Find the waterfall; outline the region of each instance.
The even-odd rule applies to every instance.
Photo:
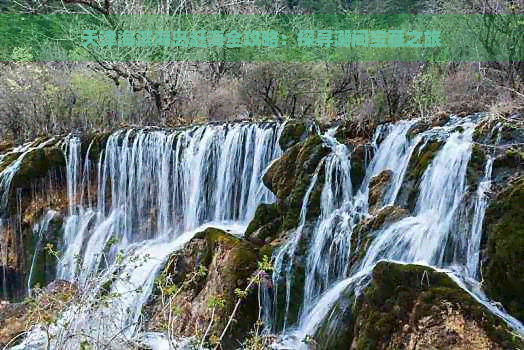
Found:
[[[271,306],[269,300],[265,300],[266,309],[271,308],[272,312],[265,312],[265,323],[269,326],[272,322],[272,318],[276,316],[278,305],[278,283],[282,278],[285,282],[285,287],[286,294],[285,299],[284,322],[284,329],[285,331],[291,298],[291,292],[293,272],[293,260],[299,243],[303,233],[306,222],[306,217],[309,205],[309,201],[311,193],[317,183],[319,171],[324,163],[320,162],[313,175],[310,183],[305,193],[302,204],[299,216],[299,225],[293,233],[291,238],[277,251],[274,261],[274,272],[272,276],[272,283],[275,287],[274,294],[274,298]]]
[[[58,212],[51,210],[47,210],[46,212],[37,224],[34,225],[33,230],[33,235],[37,235],[37,240],[35,248],[31,262],[31,265],[27,282],[28,294],[31,297],[31,292],[33,277],[33,273],[38,256],[41,252],[42,248],[42,241],[49,228],[51,222],[58,214]]]
[[[242,235],[260,203],[272,203],[275,196],[262,184],[262,175],[267,166],[282,153],[277,143],[282,124],[271,123],[239,123],[207,125],[171,130],[153,128],[119,130],[110,135],[97,161],[89,159],[93,143],[89,145],[85,159],[81,159],[82,146],[78,137],[71,135],[64,142],[69,210],[64,222],[63,249],[57,268],[57,277],[77,283],[83,292],[81,303],[67,310],[53,329],[57,345],[67,342],[67,348],[80,348],[79,333],[96,336],[98,344],[111,342],[111,347],[123,346],[125,341],[137,336],[142,308],[153,290],[155,278],[168,257],[192,238],[194,234],[212,226],[227,229],[233,234]],[[40,335],[36,331],[23,342],[26,346],[43,343]],[[107,305],[99,305],[103,293],[113,296]],[[96,201],[90,198],[96,191]]]
[[[429,129],[411,138],[406,135],[415,121],[405,121],[389,126],[385,138],[376,149],[375,155],[368,166],[362,185],[355,195],[340,205],[330,196],[322,196],[322,213],[314,228],[312,242],[308,250],[303,302],[299,321],[283,333],[280,341],[274,344],[275,348],[307,349],[303,341],[305,337],[314,336],[323,321],[332,317],[333,308],[342,295],[352,294],[358,296],[370,280],[370,274],[376,263],[382,260],[390,260],[402,263],[417,263],[434,267],[449,274],[457,283],[493,313],[502,318],[512,327],[524,334],[524,327],[516,320],[492,304],[481,291],[475,279],[477,275],[482,224],[487,201],[485,194],[489,187],[493,162],[493,156],[487,159],[483,178],[474,196],[473,219],[467,233],[467,241],[456,236],[464,233],[453,229],[458,223],[460,214],[458,208],[464,203],[467,190],[465,177],[472,147],[472,135],[479,118],[475,116],[468,118],[451,118],[446,126]],[[367,202],[370,179],[384,170],[389,169],[394,173],[383,197],[382,206],[390,205],[396,202],[409,162],[416,149],[423,149],[426,143],[435,138],[445,141],[425,170],[421,178],[416,204],[412,215],[391,224],[374,233],[372,240],[361,262],[349,272],[347,268],[347,260],[352,253],[350,243],[354,226],[362,219],[369,215]],[[449,247],[446,243],[452,239],[465,241],[467,258],[460,257],[463,246]],[[324,190],[328,191],[335,186],[347,187],[340,179],[332,180],[327,175]],[[326,159],[333,158],[334,150]],[[338,171],[342,171],[343,167],[337,165]],[[372,140],[379,140],[377,133]],[[455,257],[450,262],[449,256]]]
[[[182,247],[197,233],[209,226],[221,227],[241,236],[260,203],[273,203],[276,197],[262,184],[263,171],[282,154],[277,142],[283,126],[277,123],[232,123],[203,125],[170,130],[156,128],[124,129],[111,133],[102,148],[93,140],[86,149],[77,136],[70,135],[63,141],[66,163],[67,195],[69,205],[63,226],[63,244],[56,277],[76,283],[83,292],[81,302],[68,308],[51,330],[54,339],[52,344],[46,344],[46,334],[35,329],[17,348],[81,348],[82,334],[97,340],[97,344],[110,349],[123,348],[129,339],[148,338],[159,344],[165,344],[165,339],[153,334],[140,335],[141,312],[153,289],[155,278],[170,255]],[[467,193],[466,172],[471,155],[473,132],[481,116],[451,119],[445,126],[431,128],[412,136],[410,132],[419,119],[379,126],[372,138],[373,158],[366,160],[364,176],[360,185],[352,183],[351,170],[356,160],[352,148],[337,141],[334,127],[320,136],[330,150],[311,175],[300,208],[298,226],[286,234],[287,241],[273,252],[273,271],[271,287],[262,288],[262,315],[267,332],[283,334],[275,348],[305,349],[304,337],[313,336],[325,320],[331,317],[336,303],[349,294],[358,296],[369,283],[371,270],[381,260],[428,265],[445,272],[480,303],[523,334],[524,329],[519,322],[498,308],[483,294],[477,280],[482,228],[492,173],[494,156],[488,156],[482,179],[474,193]],[[349,265],[357,247],[352,247],[354,227],[371,216],[368,199],[372,179],[387,169],[392,173],[377,208],[398,204],[411,160],[434,139],[443,143],[422,173],[414,207],[411,214],[374,232],[367,249],[355,264]],[[27,154],[54,141],[22,145],[13,152],[18,158],[0,173],[0,209],[5,208],[14,175]],[[35,251],[41,249],[42,238],[55,213],[49,211],[33,229],[38,240]],[[306,219],[312,196],[320,188],[319,217],[309,223]],[[472,200],[470,223],[461,230],[455,230],[464,214],[460,209]],[[28,283],[30,289],[37,253],[32,260]],[[0,214],[0,230],[9,223]],[[299,276],[303,285],[297,296]],[[91,158],[92,149],[101,151]],[[105,304],[103,295],[112,296]],[[2,246],[2,260],[7,253]],[[0,156],[0,165],[7,156]]]
[[[19,169],[25,157],[30,153],[38,149],[41,149],[55,142],[55,138],[51,138],[43,142],[37,141],[33,143],[29,143],[16,148],[7,154],[5,154],[0,161],[0,165],[4,159],[9,155],[14,155],[18,157],[0,172],[0,192],[2,195],[0,198],[0,211],[6,210],[8,203],[12,182],[16,173]]]
[[[318,304],[318,298],[338,280],[348,274],[348,262],[351,252],[351,234],[354,226],[362,219],[368,216],[367,210],[368,186],[372,177],[387,169],[393,170],[393,179],[391,187],[395,189],[395,195],[389,194],[388,204],[394,200],[413,151],[423,137],[418,137],[411,141],[406,135],[410,128],[416,121],[405,121],[391,126],[388,134],[379,147],[375,142],[385,130],[378,128],[373,138],[373,147],[377,149],[373,158],[367,168],[365,177],[361,186],[354,197],[353,193],[350,173],[351,169],[351,151],[333,137],[334,129],[328,130],[323,137],[324,143],[331,148],[331,152],[321,162],[317,170],[324,164],[325,173],[320,204],[321,213],[312,230],[306,258],[304,290],[303,300],[301,308],[300,324],[304,323],[308,313]],[[290,246],[294,248],[302,237],[296,234],[274,255],[273,287],[273,300],[271,305],[265,299],[264,308],[274,310],[272,317],[264,320],[267,328],[274,332],[280,330],[275,327],[278,315],[278,282],[283,274],[282,261],[286,256],[286,305],[284,309],[285,321],[289,310],[289,292],[293,259],[288,252]],[[304,196],[302,211],[307,205],[308,196]],[[296,231],[302,232],[305,221]],[[317,174],[315,171],[315,182]]]

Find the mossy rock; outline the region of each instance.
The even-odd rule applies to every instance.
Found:
[[[292,228],[297,227],[299,219],[299,215],[302,205],[303,199],[312,179],[312,176],[320,162],[330,151],[328,147],[324,145],[319,135],[314,135],[286,150],[282,156],[272,164],[264,175],[263,180],[264,184],[276,195],[278,212],[282,218],[282,230],[286,230]],[[314,204],[309,206],[307,218],[311,219],[319,215],[320,209],[318,205]],[[311,198],[313,202],[319,194],[315,191]],[[319,175],[318,183],[322,181],[322,175]]]
[[[521,348],[524,344],[521,338],[514,335],[502,320],[490,314],[488,310],[462,289],[445,273],[436,271],[429,267],[410,264],[406,265],[383,261],[378,263],[373,270],[371,282],[366,288],[350,311],[355,315],[350,323],[338,328],[340,341],[335,338],[323,339],[319,349],[348,349],[349,347],[353,350],[403,349],[411,340],[432,349],[474,349],[476,344],[486,344],[485,349],[508,349]]]
[[[247,287],[250,278],[257,268],[257,253],[253,246],[248,242],[216,228],[208,228],[193,237],[185,246],[170,257],[162,270],[153,294],[144,309],[148,323],[147,328],[156,331],[162,330],[159,324],[167,321],[163,310],[158,283],[165,283],[176,286],[175,290],[179,290],[173,297],[172,303],[177,306],[180,321],[173,325],[173,333],[178,336],[191,336],[197,333],[205,331],[211,319],[212,309],[211,305],[217,300],[221,300],[221,306],[216,308],[213,318],[213,322],[209,336],[220,336],[236,304],[239,299],[235,292],[236,288],[243,290]],[[231,348],[244,338],[252,329],[258,317],[257,289],[255,285],[241,301],[240,306],[235,316],[236,322],[228,330],[222,344],[225,348]]]
[[[62,151],[56,147],[47,147],[35,149],[26,154],[22,160],[21,164],[13,179],[13,187],[27,189],[31,189],[31,184],[33,184],[35,180],[57,171],[61,168],[65,168],[65,159]]]
[[[466,178],[467,182],[470,187],[470,191],[474,192],[477,188],[484,175],[484,172],[487,160],[486,151],[481,144],[475,143],[473,145],[471,155],[467,167],[466,174]]]
[[[382,203],[383,197],[389,187],[391,178],[394,172],[388,169],[383,171],[379,175],[375,176],[370,180],[368,198],[369,207],[371,212],[380,207]]]
[[[348,146],[351,152],[351,170],[350,170],[353,194],[356,194],[359,189],[366,174],[367,167],[373,156],[373,147],[366,140],[362,139],[359,139],[350,141]]]
[[[352,250],[349,262],[348,270],[351,271],[360,263],[365,256],[371,242],[374,237],[374,233],[385,228],[387,226],[408,216],[409,212],[405,209],[391,205],[382,208],[372,216],[358,223],[354,228],[351,237],[351,244]]]
[[[485,290],[490,297],[501,302],[510,313],[517,318],[524,322],[524,264],[520,263],[524,255],[524,177],[520,177],[506,187],[488,207],[485,216],[486,238],[483,271],[483,276],[485,283]]]
[[[288,120],[284,126],[281,133],[279,140],[278,140],[280,148],[284,151],[293,146],[305,140],[310,134],[311,124],[304,120]]]
[[[406,135],[408,139],[413,139],[416,135],[425,131],[429,130],[432,126],[431,122],[430,122],[426,120],[420,120],[411,126],[408,131]]]
[[[256,209],[254,217],[249,224],[244,235],[252,242],[259,245],[264,245],[268,239],[270,240],[275,237],[278,232],[281,222],[280,215],[276,203],[270,204],[261,203]]]
[[[349,145],[353,139],[364,139],[368,141],[371,139],[377,126],[376,122],[371,120],[365,121],[361,121],[354,119],[347,119],[341,122],[335,133],[335,137],[339,142],[344,144]]]
[[[421,142],[417,146],[411,155],[401,188],[396,200],[395,204],[408,209],[413,212],[416,206],[416,200],[418,196],[423,175],[433,159],[444,144],[444,141],[436,138],[425,143]]]
[[[105,148],[108,140],[112,133],[113,132],[107,131],[99,131],[83,135],[80,138],[81,145],[81,149],[80,153],[81,159],[85,159],[87,155],[91,161],[97,161]]]
[[[21,153],[12,153],[5,155],[0,161],[0,173],[4,170],[15,161],[17,160]]]
[[[49,243],[53,249],[58,250],[62,247],[62,240],[63,234],[62,230],[63,226],[63,216],[57,215],[50,220],[46,233],[44,232],[40,242],[38,235],[28,234],[23,236],[31,239],[31,241],[26,243],[26,256],[29,257],[27,263],[31,265],[33,257],[36,259],[33,271],[31,285],[45,286],[56,278],[56,269],[58,261],[58,257],[46,250],[46,247]],[[29,228],[32,234],[32,229],[30,226]]]
[[[0,141],[0,154],[5,152],[14,147],[14,146],[13,142],[9,141]]]

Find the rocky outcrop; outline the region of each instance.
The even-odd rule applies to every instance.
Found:
[[[382,208],[374,213],[376,214],[367,218],[366,218],[355,226],[351,237],[351,242],[352,252],[349,261],[349,270],[351,271],[363,259],[374,236],[374,233],[386,227],[394,222],[398,221],[408,216],[409,211],[405,209],[391,205]]]
[[[263,178],[264,184],[277,196],[277,210],[282,219],[282,230],[292,229],[298,225],[299,215],[305,193],[310,184],[313,175],[322,158],[329,153],[329,148],[323,144],[321,137],[318,135],[314,135],[286,150],[282,156],[276,161],[272,163]],[[319,205],[321,186],[317,186],[311,196],[311,204],[307,215],[308,219],[318,216],[320,210]],[[323,181],[319,178],[317,184],[322,184]]]
[[[0,180],[7,184],[8,200],[3,207],[0,198],[0,243],[7,259],[0,260],[0,269],[7,270],[6,281],[2,281],[5,275],[0,273],[0,285],[6,284],[10,287],[2,289],[4,298],[19,300],[26,294],[27,280],[34,255],[36,255],[33,274],[33,282],[44,285],[54,279],[57,257],[44,251],[45,246],[52,247],[55,251],[60,249],[62,236],[61,228],[65,212],[68,206],[66,183],[66,161],[63,148],[66,136],[58,136],[53,138],[39,138],[29,144],[27,148],[16,148],[11,144],[3,143],[0,149]],[[97,160],[110,134],[106,132],[94,132],[80,136],[80,155],[82,160],[88,155],[91,160]],[[34,231],[35,225],[43,219],[47,210],[54,210],[56,214],[47,231],[40,237]],[[11,181],[7,181],[11,170],[16,170],[13,174]]]
[[[65,179],[65,158],[58,138],[51,139],[41,138],[31,143],[24,153],[12,148],[5,150],[0,162],[0,178],[9,194],[6,202],[0,205],[0,218],[3,224],[0,228],[0,244],[5,251],[7,258],[0,262],[6,270],[12,271],[12,275],[21,277],[14,280],[2,281],[4,275],[0,274],[0,283],[9,283],[14,292],[9,292],[3,296],[12,299],[21,299],[25,292],[30,267],[38,240],[33,235],[33,226],[43,217],[44,209],[55,207],[57,211],[66,208]],[[56,247],[57,241],[53,239],[45,240],[39,243],[47,244],[53,241]],[[39,261],[42,265],[38,265],[37,269],[46,265],[55,265]],[[37,275],[41,276],[40,272],[36,271]]]
[[[147,329],[159,331],[169,331],[176,336],[203,336],[209,327],[206,339],[211,344],[217,343],[232,313],[234,319],[240,321],[229,327],[222,342],[226,349],[236,346],[253,328],[258,318],[257,284],[246,290],[250,282],[250,278],[257,269],[257,254],[255,249],[247,242],[218,229],[209,228],[197,235],[180,250],[169,258],[157,281],[155,292],[144,309],[148,320]],[[235,312],[235,305],[240,299],[240,304]]]
[[[382,204],[382,200],[390,184],[391,176],[393,175],[393,171],[389,170],[384,170],[379,174],[371,179],[369,186],[368,201],[369,208],[369,212],[373,214]]]
[[[484,279],[486,292],[494,299],[500,301],[511,314],[524,322],[524,265],[520,263],[524,254],[524,177],[518,177],[505,188],[492,202],[487,209],[485,217],[486,233],[484,258],[482,274]]]
[[[258,245],[263,245],[267,244],[276,236],[281,224],[281,219],[279,215],[278,209],[276,204],[266,204],[262,203],[257,208],[254,217],[249,224],[244,235],[252,242]]]
[[[309,136],[313,133],[314,126],[312,122],[304,120],[300,120],[290,119],[285,124],[282,130],[279,140],[278,140],[280,148],[284,151],[293,146],[305,140]]]
[[[433,349],[511,349],[524,346],[522,340],[511,333],[506,324],[489,313],[485,307],[475,301],[468,293],[463,290],[446,274],[421,265],[404,265],[387,262],[379,262],[373,270],[371,282],[354,304],[351,301],[346,309],[346,323],[335,332],[327,332],[324,326],[321,330],[328,334],[337,334],[337,337],[327,337],[322,334],[316,334],[318,349],[370,350],[375,349],[408,349],[412,350]],[[349,317],[349,313],[356,316]]]

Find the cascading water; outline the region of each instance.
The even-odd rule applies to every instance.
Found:
[[[47,210],[47,211],[40,221],[37,223],[33,229],[33,234],[37,236],[37,241],[35,246],[35,250],[32,258],[31,265],[27,282],[28,294],[31,297],[31,290],[33,283],[33,274],[35,266],[38,256],[42,250],[42,241],[48,230],[51,222],[58,214],[58,212],[51,210]]]
[[[15,161],[10,163],[9,165],[0,172],[0,193],[3,195],[0,198],[0,210],[4,210],[7,206],[8,201],[10,193],[12,181],[14,176],[21,166],[24,159],[28,154],[38,149],[41,149],[55,142],[55,138],[51,138],[43,142],[36,142],[36,145],[31,143],[19,147],[10,152],[12,154],[18,154],[18,155]],[[4,157],[8,156],[6,154]]]
[[[369,282],[370,272],[379,260],[390,260],[405,263],[418,263],[439,268],[447,273],[489,310],[507,321],[509,325],[523,333],[524,329],[519,322],[490,303],[473,279],[477,276],[482,222],[487,202],[485,193],[489,188],[493,159],[489,157],[484,170],[484,176],[474,197],[473,219],[467,232],[469,240],[457,239],[457,231],[452,229],[459,219],[458,208],[465,199],[466,191],[465,175],[471,152],[473,131],[478,118],[452,119],[445,127],[431,129],[412,138],[407,136],[407,132],[416,121],[398,123],[392,126],[387,136],[378,148],[369,166],[361,187],[355,196],[337,207],[331,196],[322,197],[322,214],[315,226],[311,245],[308,250],[303,302],[298,323],[289,329],[274,347],[286,349],[306,349],[303,339],[309,336],[314,336],[321,324],[332,315],[333,307],[343,293],[358,295]],[[351,271],[347,271],[347,259],[352,252],[349,244],[354,225],[367,215],[368,206],[367,202],[370,179],[384,170],[389,169],[394,173],[382,199],[382,206],[393,204],[397,199],[410,158],[416,149],[422,149],[431,137],[444,139],[445,143],[427,167],[421,179],[420,189],[413,215],[400,220],[375,233],[362,261]],[[339,180],[335,184],[327,175],[324,190],[337,186],[344,187],[344,182]],[[468,252],[466,261],[457,259],[450,261],[448,256],[457,257],[464,251]],[[453,239],[463,242],[465,246],[447,246],[446,242]],[[344,249],[340,249],[340,242],[344,242]],[[334,246],[336,254],[330,254]],[[330,211],[323,208],[338,208]],[[280,273],[277,269],[274,274]]]
[[[323,160],[325,167],[325,178],[320,201],[321,214],[312,231],[311,243],[307,250],[304,289],[300,324],[304,322],[304,317],[317,305],[318,297],[330,287],[333,283],[347,274],[348,262],[351,251],[351,233],[355,224],[368,215],[367,210],[368,185],[372,177],[387,169],[393,169],[394,173],[392,187],[398,192],[399,184],[408,165],[409,160],[415,147],[422,138],[418,137],[411,141],[405,136],[415,121],[406,121],[393,126],[385,140],[381,144],[367,169],[366,175],[360,188],[354,197],[351,180],[351,153],[345,145],[341,144],[332,136],[334,129],[328,131],[323,137],[324,141],[332,150]],[[292,281],[288,271],[292,271],[292,266],[287,266],[285,271],[279,262],[282,258],[283,253],[288,251],[289,242],[279,250],[274,258],[273,285],[273,297],[270,302],[266,297],[264,304],[266,309],[278,310],[278,280],[286,273],[285,285],[287,293],[285,310],[288,311],[289,299],[289,289]],[[265,320],[266,325],[270,327],[273,332],[280,330],[276,328],[278,314],[275,312]],[[384,130],[378,129],[373,139],[375,142]],[[305,195],[302,210],[308,206],[308,199]],[[294,245],[298,244],[299,235],[295,235],[293,239]],[[395,196],[389,195],[388,203],[394,201]],[[293,259],[288,259],[288,264],[293,264]],[[376,143],[372,147],[377,148]]]
[[[254,214],[258,203],[274,201],[274,196],[262,183],[261,177],[267,165],[281,154],[277,143],[282,124],[270,123],[253,124],[243,123],[199,126],[171,131],[154,129],[120,130],[109,136],[95,170],[91,161],[86,158],[82,170],[81,145],[78,137],[70,136],[65,143],[69,215],[65,218],[63,253],[57,268],[57,277],[75,282],[86,292],[82,303],[66,311],[54,329],[56,345],[67,343],[67,348],[80,348],[80,333],[95,336],[98,343],[117,348],[136,335],[142,307],[152,291],[156,275],[169,255],[209,225],[226,229],[235,234],[241,235]],[[38,332],[34,332],[25,340],[24,345],[38,347],[45,343]],[[96,182],[96,204],[83,194]],[[114,296],[107,305],[100,305],[102,292]],[[91,173],[96,173],[97,181],[86,178]]]
[[[52,330],[56,343],[71,349],[79,348],[83,333],[105,348],[119,348],[137,335],[142,307],[152,291],[155,277],[169,255],[187,242],[207,225],[219,225],[241,235],[259,203],[274,201],[274,196],[262,185],[261,176],[268,165],[281,154],[277,142],[281,127],[277,124],[236,124],[200,126],[171,131],[155,129],[120,130],[110,136],[96,164],[88,156],[82,161],[80,140],[72,135],[66,140],[67,188],[69,203],[68,215],[65,219],[63,253],[57,268],[58,277],[75,282],[86,292],[82,302],[68,309]],[[386,259],[406,263],[422,263],[445,271],[477,300],[523,334],[522,325],[489,302],[476,281],[479,261],[481,232],[494,158],[489,157],[484,169],[484,176],[474,196],[471,226],[462,232],[453,230],[458,221],[459,209],[465,200],[467,189],[465,177],[472,146],[472,136],[478,118],[452,118],[446,126],[433,128],[410,137],[408,133],[418,120],[406,121],[378,128],[373,139],[374,155],[367,166],[364,178],[356,192],[351,180],[352,151],[334,138],[334,128],[321,137],[331,151],[318,165],[311,178],[303,199],[297,228],[290,233],[288,241],[274,253],[273,289],[263,291],[263,314],[267,330],[273,332],[285,331],[282,342],[274,347],[300,349],[306,346],[301,342],[307,335],[314,336],[323,321],[329,317],[341,295],[349,290],[358,295],[369,281],[370,272],[378,261]],[[443,144],[422,174],[413,214],[375,232],[368,249],[357,265],[349,266],[353,228],[361,221],[370,216],[368,198],[371,179],[385,170],[392,171],[390,180],[378,208],[397,203],[410,161],[417,149],[421,150],[432,138],[438,138]],[[307,245],[301,264],[304,285],[301,300],[294,300],[291,292],[296,272],[296,255],[301,245]],[[323,174],[319,219],[310,224],[305,221],[311,195]],[[34,331],[18,348],[59,348],[44,341],[45,334]],[[4,196],[17,166],[16,162],[0,176]],[[290,307],[300,303],[296,323],[289,322]],[[107,304],[99,305],[103,293],[113,296]],[[19,151],[20,159],[32,149],[29,145]],[[447,241],[459,241],[459,245],[447,245]]]

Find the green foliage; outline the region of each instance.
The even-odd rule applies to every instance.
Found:
[[[270,272],[274,269],[273,268],[270,258],[266,255],[265,254],[262,258],[262,260],[258,262],[258,269],[269,273]]]
[[[57,251],[52,243],[47,243],[44,249],[45,252],[51,256],[56,257],[54,258],[58,258],[60,257],[60,253]]]
[[[226,301],[222,295],[216,295],[208,298],[207,304],[210,309],[217,308],[217,309],[221,309],[225,307]]]
[[[12,60],[17,61],[23,61],[28,62],[33,60],[33,54],[31,53],[31,49],[27,47],[17,47],[13,49],[13,52],[11,56]]]
[[[410,95],[413,100],[415,109],[420,112],[420,114],[424,116],[431,112],[439,106],[445,104],[445,98],[442,81],[444,77],[440,66],[433,64],[428,64],[424,70],[424,71],[418,74],[413,81],[410,88]]]

